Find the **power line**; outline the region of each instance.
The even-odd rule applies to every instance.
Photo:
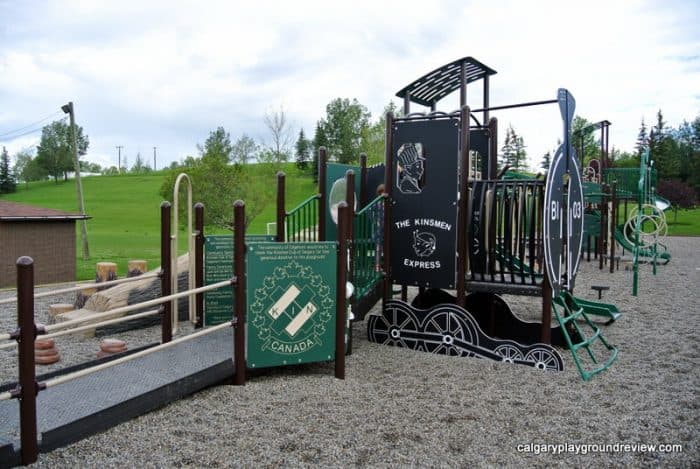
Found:
[[[0,138],[14,133],[19,132],[34,126],[60,114],[63,114],[59,111],[58,111],[49,115],[44,118],[32,123],[9,132],[4,133],[0,134]],[[18,136],[16,136],[12,138],[16,138]],[[24,135],[26,134],[21,134]]]
[[[13,140],[18,138],[24,136],[42,131],[43,130],[43,126],[42,126],[19,134],[10,136],[11,137],[6,137],[5,140]],[[65,117],[61,118],[56,121],[66,121]],[[2,134],[4,135],[0,135],[0,137],[4,137],[2,136],[8,134]]]

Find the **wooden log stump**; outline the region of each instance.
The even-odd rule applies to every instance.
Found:
[[[76,297],[74,303],[74,309],[82,309],[87,301],[93,294],[97,292],[97,287],[86,287],[76,293]],[[82,285],[78,284],[75,286],[78,287]]]
[[[98,262],[96,265],[96,282],[104,282],[117,279],[117,264],[112,262]]]
[[[74,305],[67,303],[58,303],[49,305],[49,323],[55,323],[57,319],[57,315],[65,313],[74,310]]]
[[[141,275],[147,271],[147,261],[143,260],[128,260],[128,268],[127,277],[132,277]]]
[[[38,365],[48,365],[56,362],[60,360],[60,355],[57,348],[56,348],[54,340],[49,338],[50,339],[36,339],[35,344],[35,363]]]

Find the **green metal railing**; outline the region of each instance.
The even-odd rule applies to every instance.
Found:
[[[618,198],[637,199],[640,194],[639,182],[640,178],[640,168],[607,168],[603,170],[603,179],[605,183],[610,185],[614,182],[617,182],[617,194]],[[650,191],[657,186],[657,170],[653,168],[649,170],[647,185],[641,191]]]
[[[304,201],[294,209],[285,214],[285,241],[290,242],[306,242],[318,240],[318,211],[320,195],[315,194]]]
[[[382,279],[382,269],[383,223],[385,198],[380,195],[355,214],[353,240],[354,255],[352,260],[353,274],[352,282],[355,288],[355,298],[361,298],[374,287],[377,282]]]

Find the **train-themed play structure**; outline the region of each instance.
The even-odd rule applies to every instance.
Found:
[[[577,135],[571,131],[576,102],[569,91],[560,88],[552,99],[490,107],[489,78],[497,72],[469,56],[443,66],[410,83],[396,94],[403,99],[403,114],[386,116],[385,163],[369,167],[363,154],[357,167],[330,162],[326,148],[319,149],[319,190],[294,209],[285,210],[285,174],[277,174],[277,213],[273,231],[267,235],[245,235],[245,202],[233,203],[234,235],[204,235],[205,206],[192,204],[190,179],[183,175],[176,181],[174,218],[168,201],[161,205],[161,268],[139,277],[112,280],[91,285],[102,289],[130,282],[157,282],[160,292],[154,298],[85,317],[45,326],[35,323],[34,298],[84,289],[87,285],[34,295],[33,260],[24,256],[17,261],[17,297],[0,303],[17,302],[18,328],[0,336],[0,348],[18,347],[19,381],[0,388],[0,466],[35,462],[39,451],[49,451],[223,380],[244,385],[247,371],[303,363],[334,362],[335,377],[345,378],[345,355],[352,353],[352,322],[365,320],[370,342],[459,357],[478,357],[550,371],[563,370],[562,349],[568,349],[584,381],[607,369],[616,359],[617,349],[604,338],[601,327],[621,317],[616,306],[574,296],[578,264],[594,255],[602,267],[620,267],[615,243],[631,253],[636,295],[639,264],[646,260],[654,267],[671,259],[661,242],[665,228],[663,200],[654,195],[654,171],[645,152],[639,171],[620,173],[607,162],[607,120],[595,125],[601,132],[601,158],[583,168],[577,154]],[[43,376],[35,375],[35,341],[149,317],[160,317],[162,331],[160,343]],[[552,139],[562,140],[545,178],[516,175],[497,165],[498,122],[491,111],[544,105],[561,115],[561,132],[552,131]],[[187,183],[188,261],[186,286],[178,292],[177,209],[180,182]],[[540,321],[523,321],[513,313],[504,295],[524,295],[541,299]],[[471,110],[467,103],[467,85],[481,80],[483,107]],[[459,90],[460,109],[452,112],[437,111],[437,102]],[[196,332],[173,339],[179,319],[193,321]],[[421,112],[411,110],[413,104],[427,108]],[[409,288],[418,293],[408,302]]]

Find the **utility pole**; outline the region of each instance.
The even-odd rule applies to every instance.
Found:
[[[122,146],[116,146],[116,147],[118,150],[118,167],[117,167],[119,175],[121,172],[121,149],[124,147]]]
[[[77,142],[74,113],[74,107],[72,101],[61,107],[64,113],[69,114],[72,139],[72,144],[74,156],[75,174],[77,192],[78,206],[81,215],[85,215],[84,203],[80,173]],[[90,257],[89,252],[87,232],[87,221],[83,218],[81,225],[81,235],[83,260],[88,260]]]
[[[153,170],[156,171],[156,151],[157,147],[154,146],[153,149]]]

